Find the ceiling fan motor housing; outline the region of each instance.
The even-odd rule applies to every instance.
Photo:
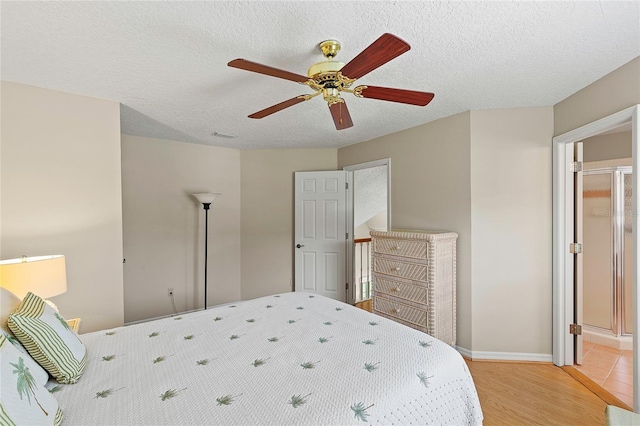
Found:
[[[331,104],[338,102],[343,102],[339,92],[346,89],[351,85],[352,81],[343,77],[340,72],[344,65],[344,63],[337,61],[324,61],[311,66],[308,71],[308,75],[314,83],[308,84],[315,90],[321,90],[324,100]]]
[[[343,62],[335,61],[324,61],[312,65],[308,70],[307,75],[311,78],[317,81],[316,78],[323,75],[323,74],[332,73],[334,74],[341,70],[345,64]]]

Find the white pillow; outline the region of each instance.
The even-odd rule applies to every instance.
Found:
[[[56,400],[45,387],[37,383],[25,361],[24,355],[12,345],[8,341],[4,335],[0,335],[0,374],[2,381],[0,388],[0,425],[61,425],[63,414]]]
[[[0,328],[8,332],[10,332],[7,324],[8,316],[16,310],[22,300],[14,294],[8,290],[0,287]]]
[[[43,386],[47,383],[49,378],[49,374],[34,360],[28,352],[16,338],[12,334],[7,332],[3,330],[0,330],[0,336],[4,336],[18,351],[22,353],[24,360],[25,365],[28,367],[34,378],[39,385]]]

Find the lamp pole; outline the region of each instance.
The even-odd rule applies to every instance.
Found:
[[[207,293],[208,285],[207,287],[208,253],[208,213],[211,204],[217,197],[221,195],[220,193],[198,193],[196,194],[191,194],[202,204],[205,211],[205,240],[204,263],[204,309],[207,310]]]
[[[208,212],[210,208],[210,203],[202,203],[205,211],[205,250],[204,273],[204,309],[207,310],[207,277],[208,243]]]

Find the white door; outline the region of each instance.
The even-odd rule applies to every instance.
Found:
[[[583,324],[583,302],[584,292],[583,277],[584,257],[580,252],[575,255],[574,296],[575,297],[574,316],[574,323],[581,327]],[[575,174],[574,183],[575,204],[574,208],[575,216],[574,220],[575,232],[574,241],[580,244],[583,244],[583,225],[584,221],[583,212],[583,174],[580,167]],[[581,334],[575,334],[574,357],[575,364],[582,364],[583,358],[583,338]],[[583,164],[583,142],[575,143],[574,161],[578,164]]]
[[[347,240],[346,229],[346,171],[322,171],[318,172],[295,172],[295,243],[295,290],[314,292],[341,301],[345,301],[346,293],[346,244]]]

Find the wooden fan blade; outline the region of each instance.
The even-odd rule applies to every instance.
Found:
[[[243,59],[236,59],[229,62],[228,66],[258,73],[301,83],[306,82],[309,78],[305,76],[293,73],[279,69],[257,63]]]
[[[329,108],[334,121],[335,126],[337,130],[342,130],[353,126],[352,120],[345,102],[339,102],[331,105]]]
[[[304,101],[308,99],[303,95],[290,99],[282,102],[262,110],[252,114],[248,116],[249,118],[260,119],[277,112]]]
[[[372,86],[358,86],[363,88],[360,93],[361,97],[415,105],[420,106],[425,106],[430,103],[434,97],[433,93],[408,90],[382,87]]]
[[[341,74],[351,79],[357,79],[363,76],[400,55],[410,50],[410,45],[401,39],[389,33],[385,33],[357,56],[344,66],[341,70]]]

